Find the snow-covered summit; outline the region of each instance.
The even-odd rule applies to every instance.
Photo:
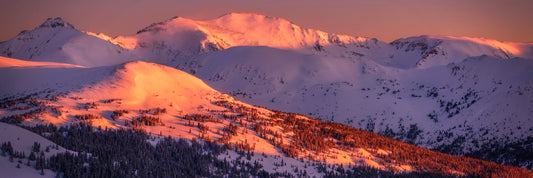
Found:
[[[202,21],[179,17],[175,17],[160,23],[155,23],[139,31],[136,35],[130,36],[120,36],[114,39],[117,44],[121,44],[124,48],[131,49],[138,55],[155,62],[165,62],[160,60],[165,60],[170,61],[175,60],[181,57],[194,55],[205,52],[214,51],[218,51],[235,46],[265,46],[284,49],[291,49],[312,48],[313,46],[336,45],[350,44],[371,41],[375,41],[375,39],[371,39],[326,33],[322,31],[300,27],[285,19],[249,13],[229,13],[218,18],[211,20]]]
[[[74,29],[75,29],[74,26],[69,23],[65,22],[61,17],[58,17],[54,18],[49,18],[42,24],[38,27],[45,28],[49,28],[64,27],[68,27]]]
[[[156,23],[152,23],[152,24],[138,31],[136,34],[138,34],[146,32],[150,32],[157,31],[159,29],[158,26],[162,26],[166,25],[174,20],[182,17],[175,16],[167,20],[160,22]]]
[[[204,24],[209,25],[215,25],[220,28],[211,28],[211,32],[224,36],[226,39],[233,38],[229,35],[237,36],[230,40],[230,44],[239,45],[250,45],[265,46],[283,48],[296,48],[313,46],[317,43],[324,45],[325,44],[356,43],[362,41],[368,40],[367,38],[347,36],[328,33],[318,30],[301,27],[285,19],[249,13],[230,13]],[[234,32],[229,34],[223,32],[229,32]]]
[[[175,17],[169,20],[159,23],[155,23],[137,33],[139,34],[146,32],[160,32],[162,36],[167,32],[171,33],[181,29],[195,30],[204,33],[209,42],[219,43],[218,39],[228,44],[220,44],[225,48],[232,46],[265,46],[281,48],[297,48],[315,45],[317,43],[323,44],[338,43],[352,43],[368,39],[359,37],[353,37],[345,35],[330,34],[319,30],[310,29],[301,27],[285,19],[250,13],[229,13],[215,19],[206,21],[200,21],[179,17]]]
[[[113,71],[111,75],[99,82],[95,86],[85,88],[76,95],[86,98],[99,98],[101,99],[118,98],[122,99],[122,104],[134,107],[157,107],[168,106],[174,109],[187,112],[191,112],[196,111],[195,108],[201,106],[208,107],[212,107],[209,99],[222,95],[203,82],[203,81],[187,73],[168,66],[161,65],[139,61],[135,61],[120,65]]]
[[[50,18],[40,26],[30,31],[24,31],[13,38],[7,41],[0,43],[0,55],[2,56],[31,61],[47,61],[80,65],[89,67],[113,65],[136,59],[136,57],[119,46],[89,34],[76,30],[73,26],[59,18],[52,19]]]

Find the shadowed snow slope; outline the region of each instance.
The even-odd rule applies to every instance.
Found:
[[[0,67],[41,67],[45,68],[47,67],[58,68],[62,67],[67,68],[83,68],[83,66],[62,63],[50,62],[38,62],[28,61],[10,58],[4,57],[0,57]]]
[[[516,143],[524,151],[533,145],[527,141],[531,136],[532,125],[533,95],[532,60],[520,58],[504,60],[490,56],[471,57],[452,64],[434,66],[427,69],[399,69],[395,67],[384,66],[365,58],[343,58],[315,55],[307,55],[292,51],[261,47],[234,47],[218,52],[209,53],[180,61],[176,63],[177,68],[189,72],[202,79],[219,91],[227,93],[244,102],[279,110],[304,114],[324,120],[347,124],[354,127],[371,131],[421,146],[455,154],[468,154],[483,150],[494,150],[485,146],[492,144],[504,147],[510,143]],[[522,160],[521,166],[532,166],[531,161]],[[515,159],[515,155],[507,157],[506,159]]]
[[[67,151],[67,150],[61,147],[54,148],[56,144],[44,138],[37,134],[22,128],[13,125],[0,122],[0,143],[10,142],[14,150],[25,153],[29,156],[32,151],[32,147],[34,143],[40,144],[42,149],[49,146],[53,148],[48,151],[44,153],[47,158],[53,155]],[[22,164],[17,161],[9,161],[9,157],[0,156],[0,171],[2,177],[48,177],[52,178],[55,177],[55,173],[50,170],[45,170],[44,175],[40,175],[40,170],[36,170],[34,167],[36,162],[32,161],[29,166],[26,165],[27,161]],[[17,160],[22,160],[20,159],[14,159]]]

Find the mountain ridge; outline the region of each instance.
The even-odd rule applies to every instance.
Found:
[[[48,18],[44,23],[39,26],[40,28],[47,27],[51,28],[62,27],[68,27],[74,29],[76,29],[73,25],[64,21],[63,20],[61,17],[57,17],[55,18]]]
[[[32,40],[42,46],[51,46],[47,43],[52,39],[44,39],[38,36],[51,36],[56,35],[43,32],[24,31],[13,39],[0,43],[0,55],[27,60],[52,60],[63,59],[55,62],[65,62],[78,65],[113,65],[128,61],[141,59],[150,62],[163,64],[207,52],[213,52],[236,46],[267,46],[275,48],[296,50],[306,54],[313,54],[351,58],[365,57],[370,58],[383,65],[401,68],[425,68],[457,62],[467,57],[487,55],[505,59],[516,57],[533,59],[533,43],[525,43],[503,42],[482,38],[442,36],[423,36],[402,38],[389,43],[382,42],[373,38],[355,37],[330,33],[298,26],[291,22],[282,18],[273,17],[250,13],[229,13],[212,20],[196,20],[180,17],[175,17],[168,20],[150,25],[141,30],[136,35],[111,37],[101,33],[83,32],[87,34],[101,39],[107,42],[98,42],[91,40],[85,40],[67,39],[63,42],[59,41],[48,51],[38,50],[37,44],[28,46],[23,45]],[[79,32],[73,26],[59,18],[49,18],[40,26],[47,27],[69,27]],[[93,50],[99,50],[98,54],[105,54],[104,56],[114,56],[113,59],[100,60],[96,63],[89,60],[97,60],[103,56],[96,56],[89,52],[80,50],[79,47],[90,48],[85,45],[90,45]],[[70,43],[79,43],[71,51],[62,49]],[[431,41],[435,41],[440,44],[425,44]],[[106,46],[106,48],[97,48],[93,46]],[[36,41],[36,37],[41,39]]]

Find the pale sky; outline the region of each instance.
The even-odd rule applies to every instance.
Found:
[[[111,36],[135,34],[139,30],[153,23],[160,22],[175,16],[201,20],[213,19],[230,12],[248,12],[283,18],[303,27],[316,29],[332,33],[375,38],[388,42],[400,38],[423,35],[441,35],[483,37],[503,41],[526,42],[533,42],[533,0],[305,0],[190,0],[184,1],[176,0],[17,0],[0,0],[0,41],[5,41],[17,35],[20,31],[33,29],[50,17],[61,17],[66,21],[72,24],[79,30],[103,33]]]

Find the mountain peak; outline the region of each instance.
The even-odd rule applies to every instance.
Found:
[[[137,32],[136,36],[128,37],[122,37],[115,39],[117,43],[126,44],[133,44],[127,49],[136,49],[137,44],[142,53],[154,54],[151,49],[159,51],[163,48],[168,48],[168,53],[161,53],[155,54],[152,58],[160,59],[165,58],[174,58],[197,54],[209,51],[216,51],[235,46],[265,46],[284,49],[311,49],[315,44],[324,45],[338,45],[366,43],[372,39],[323,32],[323,31],[301,27],[288,20],[281,18],[251,13],[228,13],[217,18],[209,20],[196,20],[187,18],[179,17],[172,18],[158,23],[154,23],[147,27]]]
[[[289,21],[282,18],[274,17],[252,13],[240,12],[230,12],[232,13],[227,13],[217,18],[212,20],[219,25],[226,26],[231,25],[235,25],[239,27],[248,26],[254,24],[251,26],[256,26],[259,24],[270,24],[268,25],[285,23],[286,24],[294,24]],[[171,18],[161,22],[151,24],[143,29],[138,31],[137,34],[149,31],[158,31],[165,30],[167,25],[174,23],[177,24],[181,23],[190,24],[196,24],[192,26],[200,25],[197,23],[207,22],[209,21],[196,20],[175,16]]]
[[[228,13],[221,16],[215,19],[215,21],[217,21],[221,23],[245,23],[257,25],[259,24],[266,25],[266,24],[271,25],[275,24],[278,25],[283,24],[290,25],[294,25],[294,23],[288,20],[278,17],[269,16],[265,15],[252,13],[242,12],[231,12],[233,13]]]
[[[238,18],[236,19],[243,18],[254,18],[267,19],[280,20],[285,21],[289,21],[287,20],[282,18],[270,16],[260,14],[245,12],[230,12],[232,13],[227,13],[217,18],[217,19],[230,18]]]
[[[54,18],[49,18],[42,24],[38,27],[44,28],[48,28],[65,27],[69,27],[75,29],[74,26],[69,23],[65,22],[62,18],[58,17]]]
[[[162,26],[166,25],[177,19],[184,19],[181,17],[175,16],[171,18],[161,22],[156,23],[152,23],[152,24],[136,32],[138,33],[135,34],[139,34],[144,32],[153,31],[158,31],[164,29],[164,28],[160,26]]]

